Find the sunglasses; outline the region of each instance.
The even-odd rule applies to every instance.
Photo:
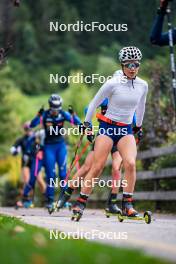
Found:
[[[54,112],[54,111],[58,111],[61,110],[61,106],[56,106],[58,107],[50,107],[50,110]]]
[[[140,63],[123,63],[122,65],[127,68],[129,69],[134,68],[138,68],[140,65]]]

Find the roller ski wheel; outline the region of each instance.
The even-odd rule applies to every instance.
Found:
[[[111,214],[109,213],[107,209],[105,209],[105,212],[106,218],[110,218]]]
[[[146,224],[150,224],[152,219],[152,215],[151,211],[146,211],[144,214],[144,220]]]
[[[120,211],[118,215],[118,220],[119,222],[123,222],[124,221],[122,213],[122,211]]]
[[[80,218],[81,220],[82,214],[80,212],[76,212],[74,213],[73,211],[73,214],[71,218],[71,221],[79,222]]]
[[[117,204],[112,204],[114,203],[110,204],[109,204],[107,208],[105,210],[105,214],[107,218],[110,218],[110,216],[118,216],[118,215],[121,211],[119,207],[118,208]]]

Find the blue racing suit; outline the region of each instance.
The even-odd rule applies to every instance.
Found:
[[[61,130],[64,126],[64,122],[67,121],[75,125],[79,125],[81,122],[77,115],[72,115],[68,112],[61,110],[56,116],[51,114],[51,112],[49,109],[43,112],[42,116],[36,116],[31,122],[31,127],[35,127],[41,123],[42,123],[45,131],[44,154],[44,162],[46,174],[47,186],[46,192],[46,196],[49,202],[54,201],[54,187],[51,180],[55,180],[56,175],[55,166],[57,162],[59,170],[59,174],[60,180],[66,180],[67,155],[67,151],[65,141],[62,135]]]
[[[169,36],[168,32],[162,33],[163,26],[164,22],[164,17],[166,15],[161,12],[161,13],[157,15],[154,22],[151,33],[150,38],[151,43],[157,45],[162,46],[169,45]],[[174,28],[172,32],[173,34],[173,43],[176,44],[176,28]]]
[[[117,136],[115,135],[110,135],[112,136],[107,135],[113,140],[114,143],[112,148],[111,153],[115,153],[113,152],[117,151],[117,143],[122,137],[122,135]],[[108,107],[108,98],[105,98],[103,102],[101,103],[99,107],[101,108],[101,114],[104,115],[105,115],[106,111]],[[133,125],[134,126],[136,126],[136,113],[134,113],[133,118],[132,125],[125,126],[125,128],[127,128],[128,134],[133,134],[132,127]],[[102,128],[106,129],[106,127],[109,128],[111,127],[112,129],[116,130],[120,129],[116,126],[118,125],[110,125],[104,122],[101,122],[101,120],[99,120],[100,122],[100,128]],[[123,129],[122,125],[120,128],[121,129]],[[98,134],[99,136],[99,133]]]

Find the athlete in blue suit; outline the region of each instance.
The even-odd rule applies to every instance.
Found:
[[[47,208],[52,210],[54,206],[54,187],[51,180],[55,180],[56,173],[55,168],[56,162],[59,169],[59,174],[60,180],[65,180],[66,176],[67,156],[67,151],[65,141],[62,135],[62,130],[64,126],[65,121],[69,122],[75,125],[79,125],[81,122],[77,115],[74,114],[72,115],[68,112],[62,110],[62,98],[56,94],[52,94],[48,101],[49,105],[49,109],[45,111],[42,107],[39,111],[38,115],[31,121],[31,127],[35,127],[40,124],[42,124],[44,128],[45,132],[44,153],[44,161],[46,173],[47,186],[46,190],[47,204]]]

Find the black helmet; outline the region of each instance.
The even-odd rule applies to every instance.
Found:
[[[62,108],[62,103],[63,101],[61,97],[57,94],[52,94],[49,99],[48,101],[49,105],[49,107],[55,110],[61,110]]]

